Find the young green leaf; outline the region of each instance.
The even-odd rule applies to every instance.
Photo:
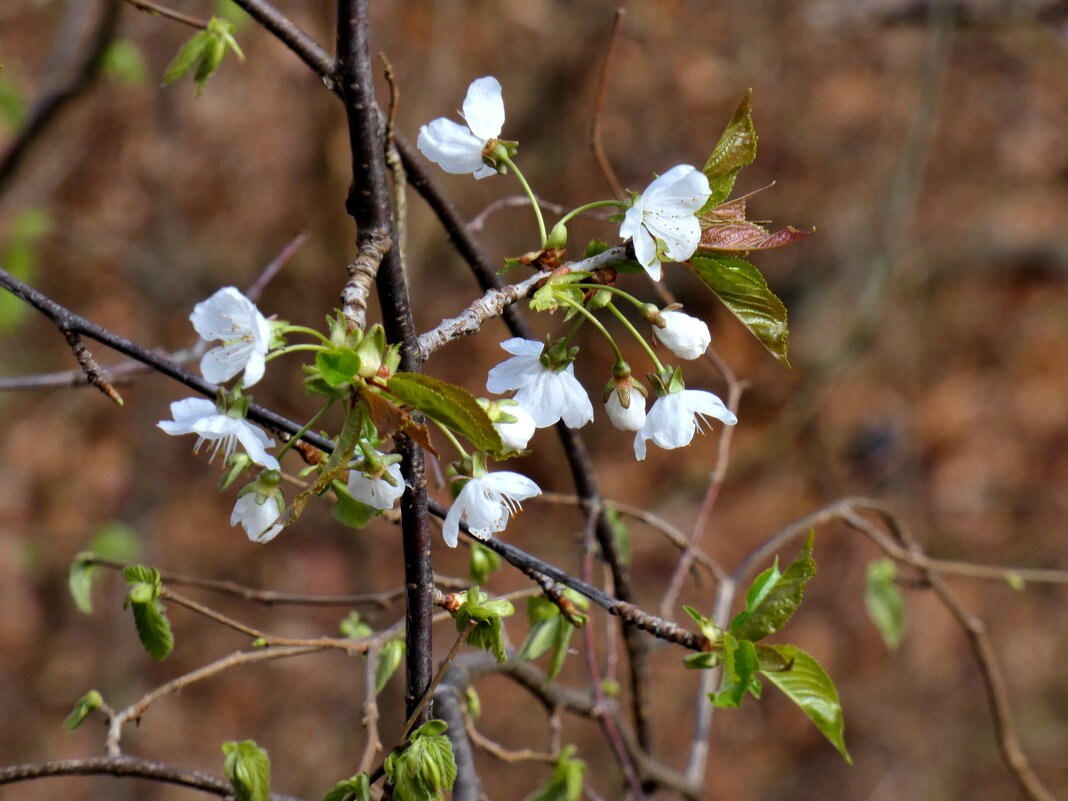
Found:
[[[76,703],[72,711],[64,721],[63,726],[64,730],[68,731],[72,731],[76,729],[81,725],[91,712],[100,707],[103,703],[103,699],[99,692],[95,690],[91,690],[79,699]]]
[[[379,694],[400,665],[406,650],[405,641],[397,639],[387,642],[380,651],[375,669],[375,695]]]
[[[784,670],[761,670],[765,677],[796,703],[851,765],[852,761],[844,742],[844,719],[838,692],[833,682],[816,660],[799,648],[788,645],[769,646],[790,666]]]
[[[783,303],[768,287],[766,280],[755,266],[741,259],[714,253],[696,253],[688,263],[693,271],[779,362],[788,367],[788,338],[787,311]]]
[[[695,609],[687,605],[684,605],[684,610],[697,624],[703,636],[712,644],[717,644],[722,634],[722,630],[715,624],[714,620],[711,616],[707,617],[702,615]]]
[[[174,645],[173,634],[162,602],[156,598],[146,602],[133,601],[131,604],[136,627],[140,641],[147,652],[156,659],[162,661],[172,652]],[[138,584],[135,588],[149,586],[144,584]]]
[[[702,169],[709,181],[712,194],[705,208],[709,208],[719,205],[729,196],[738,173],[742,168],[752,163],[756,159],[758,138],[752,121],[750,103],[752,92],[751,88],[745,94],[710,156]]]
[[[370,636],[373,632],[372,628],[362,620],[360,614],[353,609],[339,625],[339,632],[343,637],[351,639],[361,639]]]
[[[476,720],[480,717],[481,711],[481,703],[480,698],[476,690],[472,686],[468,686],[464,692],[464,699],[468,715],[472,720]]]
[[[165,71],[163,77],[163,86],[171,85],[178,80],[196,64],[199,59],[203,56],[211,41],[212,37],[205,29],[194,34],[180,49]]]
[[[451,789],[456,777],[456,766],[450,742],[443,732],[448,728],[444,721],[430,721],[412,733],[410,745],[404,751],[394,751],[385,760],[384,769],[393,787],[393,797],[399,801],[442,801],[444,792]]]
[[[92,614],[91,588],[93,575],[98,571],[97,567],[85,561],[95,555],[91,552],[85,551],[76,555],[69,568],[68,579],[68,587],[77,608],[84,614]]]
[[[427,416],[468,439],[474,447],[496,456],[503,456],[504,446],[488,414],[477,402],[474,396],[465,389],[426,375],[411,373],[397,372],[389,381],[388,390],[402,402],[423,412]]]
[[[6,128],[12,131],[16,130],[23,125],[26,115],[26,106],[23,94],[19,87],[8,75],[0,74],[0,122]]]
[[[453,614],[458,632],[466,631],[469,623],[474,622],[474,626],[467,635],[466,642],[475,647],[492,652],[498,661],[502,663],[507,660],[501,618],[514,614],[514,606],[505,599],[489,599],[488,595],[474,587],[465,593],[465,600]]]
[[[371,801],[370,786],[368,777],[366,773],[361,773],[348,779],[338,782],[333,789],[324,796],[323,801]]]
[[[361,528],[380,515],[383,511],[355,499],[349,494],[346,483],[339,480],[331,481],[331,487],[334,491],[337,501],[331,508],[331,513],[334,519],[343,525],[354,528]]]
[[[236,801],[269,801],[270,789],[270,762],[266,750],[257,746],[253,739],[239,742],[233,741],[223,743],[222,750],[225,756],[223,768],[224,775],[232,784]]]
[[[569,745],[563,749],[559,758],[556,763],[553,775],[545,785],[526,797],[523,801],[578,801],[582,794],[583,780],[586,764],[581,760],[571,758],[576,750],[575,746]]]
[[[326,352],[316,352],[315,361],[319,376],[330,386],[334,388],[350,384],[358,373],[361,363],[359,355],[352,347],[337,346],[333,350]]]
[[[154,568],[141,565],[129,565],[124,568],[123,574],[125,579],[129,585],[134,585],[138,583],[146,583],[155,586],[159,586],[161,581],[159,571]]]
[[[756,697],[760,696],[760,681],[755,677],[760,665],[753,642],[735,639],[731,634],[725,633],[722,638],[723,658],[723,668],[720,687],[718,691],[709,695],[710,700],[715,706],[723,708],[738,708],[748,691]]]
[[[476,541],[472,541],[470,551],[470,579],[475,584],[483,584],[491,574],[500,568],[501,560],[498,554],[487,547]]]
[[[884,558],[871,562],[868,566],[865,590],[865,601],[868,612],[888,648],[896,649],[900,643],[905,631],[905,612],[903,599],[895,581],[897,572],[894,561]]]
[[[121,82],[131,86],[140,86],[145,83],[147,76],[147,71],[142,57],[137,45],[131,38],[118,38],[111,42],[100,57],[100,66],[103,73]]]
[[[789,621],[803,599],[805,585],[816,573],[816,564],[812,557],[813,537],[811,533],[805,546],[785,572],[779,574],[777,567],[760,575],[747,595],[747,608],[732,621],[730,631],[736,638],[755,642],[780,629]]]

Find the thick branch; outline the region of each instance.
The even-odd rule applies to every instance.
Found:
[[[340,0],[338,7],[338,28],[336,76],[347,116],[352,160],[353,180],[346,206],[357,226],[357,253],[383,249],[393,239],[393,216],[386,175],[385,145],[380,116],[375,100],[372,61],[368,42],[369,0]],[[411,714],[429,689],[433,670],[431,628],[431,595],[434,590],[423,451],[405,434],[396,437],[406,489],[401,502],[403,544],[407,593],[406,714]],[[401,370],[419,372],[422,364],[399,248],[388,247],[382,255],[377,287],[387,339],[401,345]],[[430,708],[426,708],[417,724],[429,718]]]

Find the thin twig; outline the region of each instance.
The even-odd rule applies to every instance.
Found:
[[[340,89],[334,77],[335,64],[334,60],[327,51],[291,20],[272,5],[264,0],[233,0],[311,68],[322,80],[327,89],[335,93],[340,93]]]
[[[622,18],[626,10],[620,6],[615,12],[597,82],[590,132],[590,145],[599,167],[615,198],[624,199],[624,192],[604,152],[601,133],[604,101],[611,59],[617,40]]]
[[[690,573],[701,538],[707,525],[724,482],[730,461],[731,445],[735,426],[722,426],[718,442],[717,460],[709,476],[708,486],[685,549],[680,557],[660,604],[660,615],[668,619],[673,615],[679,595],[686,577]],[[737,416],[743,386],[729,369],[722,371],[728,381],[727,408]]]
[[[121,407],[124,403],[122,397],[115,389],[82,341],[78,334],[71,332],[64,332],[66,340],[88,383],[96,387],[104,394]]]
[[[474,744],[495,758],[503,762],[511,764],[522,762],[530,762],[555,763],[559,758],[558,754],[534,751],[529,749],[509,750],[479,732],[470,718],[465,716],[465,728],[469,737]]]
[[[30,780],[67,776],[77,776],[104,775],[119,778],[140,778],[178,785],[223,797],[232,797],[234,789],[230,782],[222,778],[195,770],[129,756],[59,760],[10,766],[0,768],[0,785]],[[270,801],[301,801],[295,797],[273,792],[269,796]]]
[[[364,689],[363,716],[361,721],[366,731],[366,740],[364,750],[357,769],[357,773],[365,773],[369,771],[374,763],[375,758],[382,748],[378,725],[379,715],[377,702],[376,687],[377,661],[381,652],[379,646],[373,646],[367,651],[364,669]]]
[[[166,7],[158,5],[147,0],[126,0],[126,2],[139,10],[147,12],[153,15],[164,17],[181,23],[194,28],[203,29],[207,29],[208,21],[192,17]]]

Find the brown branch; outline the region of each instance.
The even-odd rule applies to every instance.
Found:
[[[340,95],[339,85],[334,76],[335,62],[328,52],[304,31],[272,5],[264,0],[233,0],[291,51],[295,54],[318,75],[328,90]]]
[[[194,28],[201,29],[207,29],[208,21],[192,17],[166,7],[158,5],[147,0],[126,0],[131,6],[155,16],[159,16],[170,19]]]
[[[364,689],[363,716],[361,721],[367,733],[367,737],[363,753],[356,773],[367,773],[371,768],[377,754],[381,751],[382,747],[378,726],[379,716],[376,693],[376,683],[377,663],[381,652],[379,646],[373,646],[367,651],[364,669]]]
[[[559,755],[546,752],[539,752],[528,749],[510,750],[505,748],[479,732],[470,718],[465,715],[465,729],[473,744],[500,761],[511,764],[519,762],[539,762],[553,764],[559,759]]]
[[[88,383],[96,387],[104,394],[121,407],[124,403],[122,397],[115,389],[82,341],[80,336],[72,332],[63,332],[68,344]]]
[[[46,130],[58,117],[63,108],[91,86],[100,73],[101,56],[112,40],[118,19],[119,0],[105,0],[103,10],[85,46],[82,60],[72,67],[70,77],[63,83],[48,92],[35,103],[24,126],[0,157],[0,190],[11,180],[25,156]],[[80,16],[85,13],[80,5],[72,5],[69,12]],[[78,54],[74,51],[72,58]]]
[[[603,114],[603,108],[611,59],[617,41],[621,22],[625,9],[621,7],[616,9],[597,82],[590,132],[590,145],[599,167],[615,198],[624,199],[624,192],[604,152],[601,133],[601,125]]]
[[[128,756],[60,760],[9,766],[0,768],[0,785],[23,781],[66,776],[104,775],[119,778],[139,778],[173,784],[224,797],[233,796],[233,787],[230,782],[222,778],[195,770]],[[268,796],[273,801],[300,801],[295,797],[273,792]]]

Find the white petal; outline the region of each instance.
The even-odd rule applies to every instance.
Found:
[[[612,425],[618,429],[626,431],[639,431],[643,426],[647,416],[644,398],[636,391],[630,391],[630,404],[628,408],[623,407],[617,390],[613,389],[606,403],[606,410]]]
[[[572,364],[565,369],[557,374],[559,385],[564,396],[564,401],[560,414],[562,420],[569,428],[579,428],[592,421],[594,416],[593,406],[585,390],[579,381],[574,377]]]
[[[541,494],[541,489],[533,480],[521,474],[509,471],[499,471],[487,474],[483,479],[484,484],[494,490],[516,501],[522,501]]]
[[[447,172],[455,174],[475,173],[485,166],[482,160],[482,150],[485,143],[461,125],[445,118],[438,118],[421,127],[416,146],[428,159],[437,164]]]
[[[392,509],[396,502],[403,494],[405,487],[399,464],[394,463],[388,466],[386,472],[396,480],[396,485],[391,484],[383,478],[371,478],[357,470],[350,471],[347,488],[351,496],[356,500],[380,510]]]
[[[179,434],[192,433],[192,426],[197,420],[218,414],[215,403],[205,398],[189,398],[169,404],[173,421],[160,421],[159,426],[169,433]],[[171,431],[164,424],[172,428],[181,427],[185,430]]]
[[[462,516],[462,510],[458,503],[455,501],[446,516],[443,526],[443,538],[448,547],[453,548],[457,547],[458,541],[459,526]]]
[[[463,115],[472,133],[484,143],[490,139],[498,137],[503,127],[505,116],[501,85],[495,77],[489,76],[477,79],[470,84],[463,105]]]
[[[234,421],[240,424],[235,433],[238,440],[254,463],[261,465],[270,469],[279,470],[280,465],[277,459],[266,451],[266,448],[275,446],[274,440],[270,439],[262,430],[244,421]]]
[[[229,340],[240,336],[242,332],[251,331],[254,318],[259,312],[253,303],[235,288],[231,286],[220,289],[206,300],[196,304],[190,318],[198,334],[205,340]]]
[[[486,387],[489,392],[499,394],[522,387],[536,380],[544,370],[537,357],[517,356],[506,360],[492,368],[487,375]]]
[[[254,542],[265,543],[275,538],[283,529],[283,525],[274,525],[280,516],[278,505],[274,498],[270,497],[262,504],[257,503],[257,495],[254,491],[237,498],[230,520],[231,526],[241,524],[250,540]]]
[[[738,422],[736,415],[730,411],[720,398],[712,393],[699,390],[682,390],[681,394],[688,409],[693,413],[714,417],[728,425],[734,425]]]
[[[688,211],[684,217],[670,217],[666,215],[661,215],[654,217],[647,215],[646,220],[646,227],[651,235],[665,243],[665,253],[672,261],[685,261],[693,255],[700,241],[700,223],[696,216]]]
[[[518,337],[514,337],[500,343],[500,347],[507,352],[517,355],[541,357],[540,356],[544,349],[543,343],[536,340],[529,340]]]
[[[537,428],[543,428],[554,425],[560,418],[566,404],[565,392],[556,373],[546,370],[539,362],[536,373],[515,393],[515,398],[531,415]]]
[[[711,341],[711,336],[707,325],[699,319],[677,311],[665,311],[660,313],[668,325],[662,329],[654,327],[653,331],[656,338],[680,358],[688,360],[696,359],[704,353]]]
[[[523,407],[517,404],[500,407],[502,411],[516,418],[516,422],[498,422],[494,424],[506,449],[519,451],[525,449],[536,429],[535,421]]]

